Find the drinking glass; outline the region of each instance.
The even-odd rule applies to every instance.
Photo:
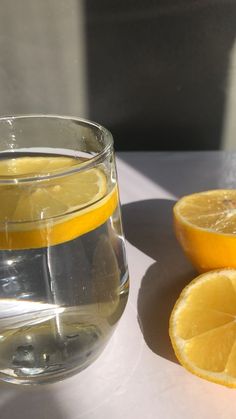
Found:
[[[111,336],[127,302],[129,282],[121,220],[117,180],[112,137],[108,131],[98,124],[81,119],[46,115],[0,117],[0,332],[0,379],[11,383],[32,384],[52,382],[66,378],[85,368],[97,358]]]

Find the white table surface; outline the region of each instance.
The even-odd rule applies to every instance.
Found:
[[[236,391],[203,380],[192,375],[183,369],[176,361],[168,337],[168,318],[174,302],[183,286],[194,277],[195,273],[184,257],[174,237],[172,230],[172,205],[179,196],[197,191],[217,188],[232,187],[236,188],[236,154],[224,154],[220,152],[200,152],[176,153],[138,152],[136,153],[118,153],[117,162],[124,223],[127,241],[127,246],[131,283],[130,295],[128,305],[112,339],[99,359],[80,374],[57,384],[31,388],[0,384],[0,419],[144,419],[189,419],[230,419],[236,417]]]

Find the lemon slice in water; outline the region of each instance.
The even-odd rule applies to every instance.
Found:
[[[6,159],[0,160],[0,178],[7,179],[17,177],[25,178],[29,177],[38,179],[8,184],[0,183],[0,195],[1,199],[0,214],[0,249],[19,249],[45,247],[71,240],[94,229],[104,223],[114,211],[118,202],[118,195],[116,186],[109,193],[105,172],[100,168],[92,168],[66,175],[47,178],[41,176],[49,174],[56,174],[79,164],[78,159],[67,157],[53,157],[41,156],[39,157],[20,157],[13,159]]]

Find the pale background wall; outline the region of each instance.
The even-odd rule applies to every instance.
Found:
[[[0,5],[0,114],[23,113],[33,113],[37,112],[67,114],[87,116],[86,82],[85,36],[84,25],[84,1],[70,0],[1,0]]]

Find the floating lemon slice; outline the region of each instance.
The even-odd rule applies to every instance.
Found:
[[[213,271],[201,275],[191,282],[182,292],[173,309],[170,320],[170,327],[169,332],[173,347],[179,362],[187,369],[194,374],[211,381],[230,387],[236,387],[236,270],[232,269],[225,269],[221,270]]]
[[[183,197],[179,200],[174,207],[174,220],[176,235],[185,253],[199,272],[207,271],[219,268],[230,267],[236,268],[236,190],[213,190],[194,194]]]
[[[0,160],[0,179],[22,178],[19,183],[0,184],[0,195],[1,199],[0,212],[0,249],[20,249],[44,247],[61,243],[73,239],[94,229],[104,223],[114,211],[117,205],[118,199],[116,187],[108,193],[107,179],[103,170],[99,168],[93,168],[61,176],[45,178],[46,174],[57,174],[63,170],[72,168],[79,163],[77,159],[66,157],[19,157],[15,159],[8,159]],[[23,181],[27,177],[31,177],[30,181]]]

